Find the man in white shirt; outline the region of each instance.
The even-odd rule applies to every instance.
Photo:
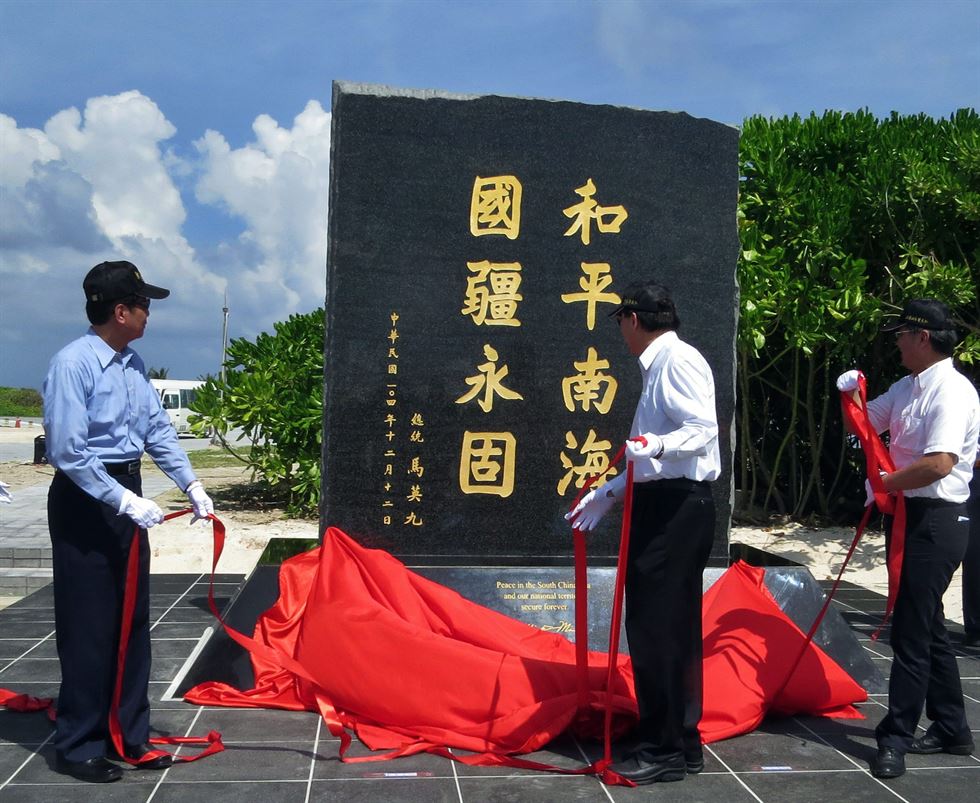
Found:
[[[884,329],[894,333],[903,366],[912,372],[867,404],[870,421],[878,433],[890,431],[889,451],[897,470],[882,477],[885,490],[890,493],[901,491],[905,497],[907,516],[903,565],[890,635],[893,659],[889,685],[888,713],[876,729],[878,752],[870,766],[873,776],[892,779],[905,773],[905,752],[971,754],[974,744],[966,717],[956,658],[945,627],[942,599],[953,573],[966,553],[970,524],[966,507],[980,423],[980,403],[971,382],[955,369],[951,357],[958,338],[946,304],[928,298],[910,301],[897,321]],[[857,387],[857,371],[849,371],[838,378],[837,387],[845,393]],[[931,724],[924,736],[915,738],[915,731],[924,707]],[[886,532],[890,533],[892,521],[886,517]]]
[[[715,507],[709,484],[721,473],[713,375],[701,353],[678,338],[679,319],[668,289],[654,282],[631,284],[622,295],[622,304],[613,312],[630,353],[638,357],[644,386],[633,420],[627,452],[634,465],[634,494],[626,585],[626,625],[639,711],[636,746],[612,770],[638,784],[679,780],[704,768],[699,726],[702,710],[702,643],[701,620],[702,575],[712,547],[715,523]],[[625,472],[587,495],[567,517],[581,531],[592,531],[607,511],[625,494]],[[632,440],[641,436],[645,444]]]

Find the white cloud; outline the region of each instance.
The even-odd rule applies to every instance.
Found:
[[[219,316],[225,279],[203,268],[181,230],[187,214],[170,170],[179,162],[173,153],[161,151],[161,143],[172,137],[176,130],[153,101],[136,91],[89,99],[82,113],[73,107],[53,115],[42,130],[17,127],[15,119],[0,115],[0,135],[4,152],[0,174],[0,284],[5,289],[0,296],[0,339],[4,375],[30,376],[29,384],[37,385],[54,343],[62,345],[85,328],[81,280],[87,268],[105,259],[128,259],[140,266],[149,281],[175,290],[162,315],[154,315],[150,327],[175,334],[166,344],[173,359],[161,364],[173,364],[197,342],[217,309]],[[33,344],[38,353],[13,347],[24,342]]]
[[[317,101],[310,101],[288,129],[267,115],[258,116],[252,126],[256,140],[234,150],[220,133],[208,130],[195,144],[203,158],[203,175],[196,188],[198,201],[218,206],[243,219],[246,226],[235,251],[244,269],[233,292],[245,295],[248,302],[265,303],[268,323],[298,310],[309,310],[323,303],[325,276],[328,171],[330,146],[330,116]]]

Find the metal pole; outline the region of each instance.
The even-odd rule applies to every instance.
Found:
[[[228,337],[228,324],[229,310],[226,291],[225,296],[224,305],[222,310],[223,314],[222,347],[220,373],[220,377],[223,383],[225,379],[225,365]]]

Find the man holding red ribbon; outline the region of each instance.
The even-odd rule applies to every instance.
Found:
[[[709,483],[721,473],[713,375],[707,362],[697,350],[678,338],[679,319],[668,289],[654,282],[632,283],[623,293],[621,305],[613,312],[629,352],[638,358],[644,383],[626,448],[634,467],[633,501],[626,581],[626,625],[639,712],[636,746],[609,770],[638,784],[679,780],[704,768],[699,725],[702,714],[702,576],[714,541],[715,507]],[[626,474],[622,474],[587,495],[566,517],[581,531],[590,531],[625,492]]]
[[[149,747],[149,687],[150,657],[147,529],[163,521],[163,511],[151,500],[142,498],[140,460],[144,451],[188,496],[196,517],[207,518],[214,506],[195,476],[156,391],[149,382],[143,362],[128,344],[144,335],[151,299],[165,299],[170,291],[146,283],[132,262],[103,262],[88,273],[83,282],[90,330],[53,357],[43,386],[47,460],[57,469],[48,495],[48,521],[52,545],[56,639],[61,671],[55,741],[57,771],[88,782],[111,782],[122,776],[120,768],[105,758],[110,747],[109,718],[116,674],[124,668],[118,712],[125,758],[143,769],[162,769],[171,765],[171,757]],[[128,556],[137,526],[140,534],[140,561],[132,628],[124,660],[118,656]]]
[[[891,628],[892,663],[887,714],[875,731],[879,750],[870,765],[873,776],[892,779],[905,773],[904,753],[937,753],[970,754],[974,746],[966,715],[956,659],[945,627],[942,597],[966,551],[970,523],[966,507],[980,423],[980,404],[973,384],[953,367],[952,354],[958,338],[946,304],[929,298],[909,301],[897,321],[883,328],[894,333],[903,366],[912,372],[866,405],[869,419],[877,433],[890,432],[889,454],[896,469],[881,476],[885,492],[905,496],[906,526],[903,563]],[[845,393],[858,388],[859,371],[847,371],[837,379],[837,388]],[[923,708],[932,724],[922,737],[914,737]],[[890,536],[894,519],[885,516],[886,534]]]

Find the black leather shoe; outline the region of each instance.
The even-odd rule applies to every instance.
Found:
[[[883,747],[878,749],[877,755],[870,765],[871,774],[875,777],[884,779],[895,778],[904,774],[906,769],[905,767],[904,756],[900,751],[893,748]]]
[[[692,750],[684,750],[684,758],[686,766],[686,772],[689,774],[698,774],[704,769],[704,762],[703,753],[702,749]]]
[[[122,777],[122,770],[116,765],[110,762],[105,757],[97,757],[82,761],[71,761],[56,755],[55,769],[59,773],[68,775],[82,781],[94,783],[105,783],[115,781]]]
[[[146,770],[160,770],[168,768],[173,764],[172,756],[165,754],[150,758],[144,761],[143,757],[154,752],[159,752],[152,745],[146,743],[138,745],[125,747],[125,757],[137,762],[136,768]]]
[[[914,739],[908,752],[919,754],[930,754],[947,753],[957,755],[970,755],[973,751],[975,746],[972,739],[957,744],[946,742],[937,735],[927,731],[925,735]]]
[[[610,765],[610,770],[638,785],[643,785],[658,782],[678,781],[683,779],[687,773],[684,757],[680,756],[672,759],[656,761],[647,761],[635,753],[620,762]]]

